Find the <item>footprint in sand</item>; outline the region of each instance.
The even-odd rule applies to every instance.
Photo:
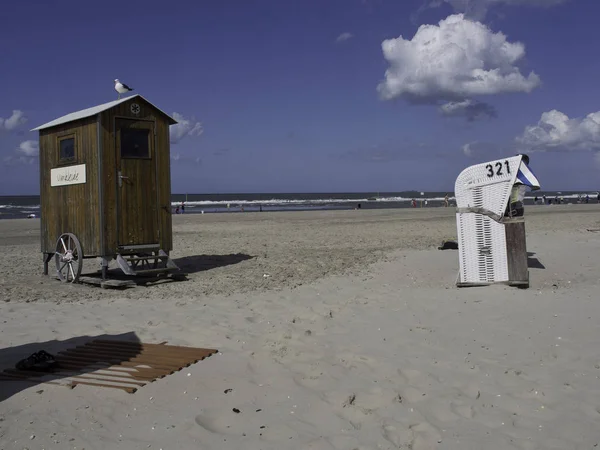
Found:
[[[251,414],[251,409],[243,411],[239,414],[223,410],[215,410],[207,411],[194,417],[196,424],[205,430],[211,433],[227,436],[238,437],[253,437],[272,442],[283,442],[288,443],[290,438],[297,438],[298,434],[296,428],[282,423],[265,423],[265,417],[259,414]]]
[[[478,383],[470,383],[466,385],[464,385],[459,387],[459,390],[460,394],[474,400],[478,400],[481,396],[481,389]]]
[[[427,372],[422,372],[417,370],[409,369],[397,369],[397,372],[403,383],[416,387],[434,386],[438,386],[444,384],[444,380],[437,376],[433,373]]]
[[[244,432],[238,427],[234,426],[236,421],[234,417],[228,417],[221,415],[215,415],[208,413],[196,415],[195,420],[196,424],[210,432],[220,434],[235,436],[242,436]]]
[[[395,425],[388,424],[383,426],[383,437],[397,448],[411,448],[410,445],[413,440],[414,440],[414,436],[412,432],[402,425],[397,426]]]
[[[316,389],[320,387],[323,383],[322,378],[324,372],[315,371],[311,371],[306,373],[294,374],[292,378],[295,384],[303,388]]]
[[[405,402],[411,403],[415,403],[419,402],[423,400],[425,396],[423,394],[425,393],[421,390],[418,390],[411,386],[407,386],[399,389],[400,395]]]
[[[430,403],[429,408],[429,412],[427,416],[428,419],[433,418],[440,423],[449,423],[458,420],[460,417],[453,407],[446,401],[437,399]]]
[[[348,422],[356,430],[360,429],[364,420],[372,413],[372,411],[359,407],[356,402],[356,396],[354,393],[329,392],[321,395],[321,397],[325,402],[332,406],[332,410],[336,416]]]
[[[375,411],[402,402],[398,400],[402,398],[396,391],[375,386],[360,391],[358,402],[355,394],[351,394],[353,395],[349,398],[353,398],[352,404],[360,408],[364,411]]]
[[[356,353],[342,352],[337,354],[338,361],[344,365],[348,366],[352,366],[354,368],[358,365],[365,365],[369,368],[373,368],[374,365],[376,365],[376,360],[369,356]]]
[[[205,410],[194,418],[196,424],[207,431],[212,433],[230,436],[255,436],[264,434],[268,432],[271,424],[265,423],[266,417],[252,405],[242,405],[238,408],[226,409],[211,409]],[[275,428],[282,428],[279,426]]]
[[[421,372],[416,370],[408,369],[398,369],[397,371],[398,375],[402,378],[402,381],[406,384],[413,384],[422,380],[423,377]]]
[[[469,405],[463,405],[452,402],[451,407],[452,411],[462,417],[467,419],[471,419],[475,416],[475,411],[473,407]]]
[[[397,448],[407,448],[413,450],[433,450],[438,448],[441,437],[437,429],[427,422],[415,423],[408,426],[408,428],[404,425],[399,425],[387,424],[382,427],[382,436]]]
[[[580,404],[580,409],[586,413],[588,417],[589,417],[593,420],[598,420],[600,413],[600,407],[588,404]]]

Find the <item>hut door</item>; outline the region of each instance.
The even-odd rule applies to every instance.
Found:
[[[118,223],[119,247],[152,244],[158,244],[159,240],[158,231],[158,217],[155,149],[154,122],[132,119],[116,119],[116,146],[118,205],[117,219]]]

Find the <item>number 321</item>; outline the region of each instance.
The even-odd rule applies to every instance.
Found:
[[[487,169],[487,176],[491,178],[495,175],[498,176],[502,176],[503,174],[503,163],[501,162],[497,162],[494,164],[488,164],[484,167]],[[506,173],[509,174],[511,173],[510,168],[509,161],[505,159],[504,164],[505,168],[506,166]]]

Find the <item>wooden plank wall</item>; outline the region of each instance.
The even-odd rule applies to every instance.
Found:
[[[103,188],[104,218],[105,254],[116,254],[118,243],[117,203],[117,177],[115,140],[115,117],[150,120],[154,120],[156,124],[157,139],[155,150],[157,166],[158,193],[159,201],[158,207],[161,248],[166,251],[172,250],[172,227],[170,202],[171,194],[170,164],[169,125],[166,117],[148,103],[138,97],[130,101],[124,102],[101,114],[102,136]],[[134,102],[140,105],[141,109],[137,115],[130,112],[130,105]],[[168,206],[167,211],[162,206]]]
[[[41,251],[47,253],[53,253],[59,236],[67,231],[75,234],[81,243],[84,256],[97,256],[101,253],[100,242],[98,179],[97,133],[96,116],[88,118],[40,131],[40,145]],[[51,169],[71,165],[86,164],[86,183],[73,185],[51,187]],[[75,134],[75,161],[65,164],[59,164],[58,136],[66,132]]]
[[[516,219],[513,221],[507,221],[505,227],[509,278],[509,282],[528,282],[528,264],[526,244],[525,222],[521,219]]]
[[[121,186],[117,188],[118,201],[119,245],[144,245],[149,244],[153,245],[159,243],[159,213],[157,203],[158,194],[157,189],[157,163],[155,155],[155,122],[117,118],[116,123],[116,134],[117,164],[121,171],[124,178]],[[146,138],[148,146],[149,158],[124,158],[119,154],[122,144],[121,133],[127,129],[147,130]]]
[[[161,248],[166,251],[171,251],[173,248],[171,195],[170,146],[170,139],[169,124],[166,118],[160,117],[157,123],[157,134],[156,151],[158,162],[157,171],[159,199],[159,220],[161,243]]]
[[[116,213],[117,209],[117,177],[115,148],[113,115],[110,111],[101,112],[101,156],[103,165],[101,182],[103,191],[103,202],[102,209],[104,216],[103,227],[104,243],[104,247],[103,251],[105,255],[113,255],[117,249],[117,217]]]

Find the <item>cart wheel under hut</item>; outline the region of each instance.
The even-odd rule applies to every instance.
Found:
[[[80,243],[76,236],[71,233],[64,233],[58,238],[56,246],[56,251],[54,256],[57,270],[57,274],[60,280],[64,282],[69,282],[73,283],[78,281],[82,270],[83,254]]]

